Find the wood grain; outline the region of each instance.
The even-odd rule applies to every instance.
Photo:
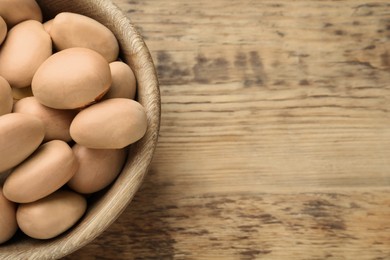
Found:
[[[150,172],[135,199],[117,221],[96,240],[65,259],[390,259],[390,28],[390,3],[386,1],[246,0],[241,1],[115,0],[116,4],[131,18],[143,36],[152,54],[159,76],[162,99],[162,120],[159,142]]]

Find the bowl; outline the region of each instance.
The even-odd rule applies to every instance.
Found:
[[[11,240],[0,246],[0,259],[57,259],[65,256],[81,248],[99,235],[114,222],[130,203],[148,170],[157,142],[160,123],[160,93],[155,68],[150,54],[142,38],[128,18],[112,2],[104,0],[36,0],[42,9],[45,20],[53,18],[57,13],[65,11],[86,15],[100,22],[109,28],[117,38],[121,49],[120,56],[133,70],[136,76],[138,85],[137,92],[137,99],[146,109],[148,121],[148,130],[143,138],[130,146],[127,160],[122,171],[114,183],[102,193],[93,196],[86,212],[82,219],[68,231],[55,238],[47,240],[39,240],[31,239],[19,232]]]

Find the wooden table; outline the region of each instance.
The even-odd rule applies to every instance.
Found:
[[[349,0],[327,1],[311,0],[193,0],[114,0],[137,26],[152,53],[161,83],[162,119],[159,143],[149,174],[134,200],[114,225],[92,243],[66,259],[361,259],[390,259],[390,1]]]

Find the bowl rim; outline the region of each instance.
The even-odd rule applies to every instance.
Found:
[[[149,169],[157,144],[161,118],[161,103],[159,85],[156,70],[150,53],[144,41],[129,18],[124,12],[111,1],[101,0],[71,0],[67,1],[55,0],[36,0],[41,7],[44,15],[49,12],[54,13],[61,11],[75,12],[86,15],[99,21],[113,31],[119,42],[123,61],[132,67],[136,77],[138,86],[137,90],[139,101],[146,109],[148,122],[148,128],[143,138],[131,145],[126,163],[121,173],[113,184],[87,212],[81,221],[69,231],[55,238],[45,241],[30,239],[21,243],[17,241],[0,245],[0,259],[57,259],[68,255],[89,243],[102,233],[117,219],[130,203]]]

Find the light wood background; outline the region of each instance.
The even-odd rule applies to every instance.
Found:
[[[162,121],[159,143],[150,172],[135,199],[117,221],[95,241],[66,259],[348,259],[390,259],[390,1],[348,0],[328,1],[310,0],[192,0],[114,0],[116,4],[132,19],[145,39],[154,59],[161,85],[162,105]]]

